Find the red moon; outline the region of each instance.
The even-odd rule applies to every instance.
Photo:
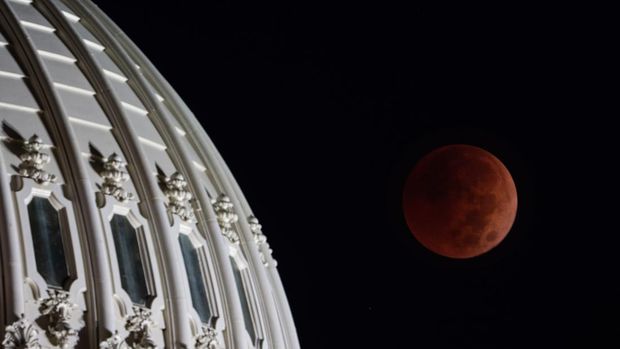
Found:
[[[434,150],[422,158],[416,165],[406,181],[403,196],[403,207],[407,225],[417,240],[428,249],[443,256],[460,259],[478,256],[491,250],[503,240],[511,228],[516,216],[517,206],[517,194],[515,184],[508,170],[499,159],[485,150],[474,146],[458,144],[445,146]]]

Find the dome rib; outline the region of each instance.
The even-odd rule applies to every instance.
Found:
[[[177,133],[172,131],[174,126],[166,117],[153,93],[149,90],[143,76],[137,70],[123,49],[115,41],[110,39],[111,33],[102,25],[98,21],[96,17],[91,15],[82,3],[73,4],[78,15],[89,19],[91,25],[95,24],[105,47],[111,48],[118,57],[122,59],[125,67],[120,67],[126,74],[129,80],[134,82],[139,89],[139,95],[145,103],[150,113],[154,113],[153,117],[163,123],[162,127],[157,127],[159,123],[153,122],[159,131],[164,131],[162,137],[169,139],[166,143],[179,160],[177,164],[179,170],[188,175],[191,192],[195,194],[199,200],[202,211],[206,216],[206,223],[199,217],[198,221],[203,227],[202,231],[219,232],[219,227],[209,199],[203,190],[194,184],[200,182],[194,168],[184,152],[181,148]],[[217,246],[212,250],[216,256],[219,267],[229,269],[229,273],[221,273],[225,295],[234,295],[236,287],[232,278],[232,267],[227,255],[221,253],[227,250],[219,237],[214,238],[205,233],[208,242]],[[238,298],[225,296],[227,312],[229,316],[224,318],[228,320],[228,325],[232,327],[232,332],[239,332],[244,331],[241,321],[229,321],[233,319],[242,319],[241,308]],[[243,342],[236,336],[230,336],[234,347],[243,347]],[[188,328],[183,320],[182,325],[176,324],[182,328]],[[125,126],[121,128],[130,132],[130,127]],[[139,155],[138,160],[145,159],[144,155]],[[133,140],[137,139],[135,135],[127,138]],[[164,208],[161,204],[153,203],[158,207]],[[158,214],[161,218],[166,216]]]
[[[110,274],[106,264],[105,252],[95,244],[95,241],[103,241],[103,233],[99,221],[94,193],[81,156],[74,132],[70,127],[65,111],[53,86],[52,81],[35,49],[34,45],[26,34],[12,8],[5,1],[0,1],[0,9],[8,27],[14,37],[6,39],[12,41],[17,55],[22,58],[27,75],[30,79],[32,89],[43,110],[43,119],[51,132],[56,144],[60,143],[60,166],[64,171],[65,175],[71,178],[71,190],[77,214],[81,224],[93,237],[88,239],[89,245],[88,255],[92,256],[93,277],[91,287],[91,291],[96,293],[95,297],[98,301],[94,304],[99,321],[98,332],[102,334],[113,327],[114,319],[112,303],[113,296],[109,286]]]
[[[137,185],[141,200],[148,212],[155,239],[158,243],[160,255],[163,256],[164,276],[164,297],[166,304],[170,305],[170,315],[173,320],[171,332],[175,346],[188,346],[192,344],[192,339],[187,322],[188,299],[184,295],[184,291],[181,287],[183,274],[180,269],[180,257],[175,249],[165,247],[176,243],[168,233],[168,223],[166,219],[165,202],[154,177],[150,175],[150,171],[146,157],[138,141],[138,137],[133,130],[132,126],[127,122],[128,118],[119,99],[111,92],[113,88],[103,74],[103,70],[90,53],[70,24],[66,22],[61,12],[49,3],[41,2],[52,15],[52,19],[67,36],[66,40],[71,43],[70,47],[79,62],[83,62],[82,66],[92,69],[81,69],[97,92],[98,99],[113,127],[120,145],[127,157],[127,161],[134,166],[137,175],[131,176]],[[100,334],[101,341],[108,337]]]
[[[88,12],[92,11],[98,15],[92,17],[104,22],[99,28],[114,28],[116,33],[109,33],[119,37],[118,44],[124,47],[123,53],[128,55],[130,59],[139,64],[141,73],[149,77],[149,81],[155,84],[165,100],[169,102],[177,115],[183,115],[187,117],[178,119],[187,132],[187,137],[195,143],[199,154],[216,174],[216,182],[220,182],[221,189],[233,199],[236,207],[241,208],[245,211],[244,218],[250,217],[252,212],[239,187],[220,155],[203,128],[197,120],[193,113],[167,81],[153,65],[148,58],[144,56],[136,45],[102,12],[93,4],[89,2],[75,4]],[[270,267],[268,271],[254,269],[261,280],[260,285],[272,284],[273,296],[261,289],[263,301],[268,303],[268,315],[271,324],[275,324],[276,319],[286,326],[285,337],[287,347],[299,348],[297,335],[289,305],[279,276],[275,268]],[[242,226],[244,240],[251,239],[253,235],[245,219],[242,219],[241,228]],[[255,248],[246,250],[252,258],[252,266],[261,265],[260,258]],[[277,345],[285,346],[281,338],[275,335]],[[230,177],[232,183],[222,182]],[[272,334],[274,336],[275,326],[271,326]],[[274,294],[278,301],[273,301]],[[205,207],[203,201],[201,199],[201,205]]]
[[[3,232],[0,237],[0,254],[2,258],[2,268],[4,268],[4,278],[0,282],[1,290],[7,290],[6,295],[0,290],[0,296],[4,296],[0,301],[4,300],[3,304],[3,308],[0,315],[0,321],[6,321],[5,314],[12,318],[11,321],[18,319],[20,315],[24,313],[24,305],[22,272],[23,268],[20,254],[19,239],[19,234],[16,219],[14,214],[15,210],[12,197],[9,181],[10,177],[3,174],[8,173],[4,156],[0,151],[0,194],[0,199],[3,203],[0,206],[0,232]]]
[[[118,345],[145,348],[210,348],[214,345],[237,349],[299,349],[299,344],[287,300],[267,241],[231,171],[187,105],[129,38],[92,2],[77,0],[0,0],[0,89],[0,117],[5,135],[0,136],[0,223],[0,242],[3,273],[1,299],[6,303],[0,323],[27,330],[34,344],[47,348],[69,345],[67,340],[78,341],[78,347],[114,347]],[[63,238],[54,243],[68,253],[65,263],[71,273],[64,283],[51,283],[40,274],[40,262],[56,258],[39,252],[52,247],[48,242],[35,243],[31,236],[52,230],[26,224],[37,212],[31,211],[29,203],[34,196],[52,199],[63,226],[52,231]],[[40,154],[48,164],[44,168],[59,179],[50,184],[20,173],[23,151],[17,148],[34,132],[54,149]],[[39,323],[40,316],[49,316],[38,305],[64,301],[66,309],[75,309],[74,314],[54,315],[57,320],[65,316],[69,330],[65,335]],[[180,241],[189,235],[198,260],[188,265],[182,254]],[[203,278],[204,294],[188,287],[197,278]],[[124,215],[128,229],[110,223],[110,218]],[[4,338],[11,345],[21,345],[18,338]],[[208,306],[210,316],[196,311]],[[126,282],[128,276],[138,281],[133,284]]]

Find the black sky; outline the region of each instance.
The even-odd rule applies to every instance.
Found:
[[[195,2],[105,1],[95,2],[136,42],[197,115],[239,182],[272,245],[293,311],[303,348],[451,348],[612,347],[619,342],[620,291],[616,285],[618,228],[612,223],[617,215],[616,131],[612,121],[619,113],[610,106],[613,82],[608,70],[613,48],[603,10],[515,5],[491,6],[435,6],[389,3],[290,2],[279,4],[208,1]],[[419,157],[439,145],[465,142],[485,148],[501,159],[513,174],[520,198],[517,221],[507,239],[493,251],[473,260],[453,261],[424,250],[409,233],[401,216],[400,193],[405,176]]]

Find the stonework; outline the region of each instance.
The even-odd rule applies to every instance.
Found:
[[[265,234],[217,150],[192,112],[151,63],[125,34],[89,0],[0,0],[0,245],[2,276],[0,281],[2,348],[62,348],[137,349],[174,348],[221,349],[299,349],[299,344],[291,314]],[[192,67],[178,66],[190,75]],[[224,193],[212,199],[209,193]]]
[[[116,332],[116,333],[100,343],[99,345],[99,349],[126,349],[128,348],[125,342],[118,334],[118,332]]]
[[[256,217],[251,214],[248,218],[248,223],[253,234],[255,242],[259,250],[260,257],[263,264],[267,267],[271,265],[277,266],[277,262],[272,256],[272,250],[267,242],[267,237],[263,234],[262,230],[262,226]]]
[[[70,321],[72,317],[72,310],[78,306],[69,300],[69,294],[63,291],[52,290],[48,290],[48,297],[41,301],[39,309],[42,315],[46,317],[48,322],[47,333],[50,338],[52,343],[63,349],[72,348],[77,343],[78,337],[78,332],[72,325]]]
[[[157,346],[152,335],[153,328],[157,325],[155,323],[151,318],[151,313],[149,310],[138,307],[133,307],[134,314],[129,316],[126,322],[125,329],[130,333],[126,341],[131,349],[156,349]]]
[[[228,196],[224,194],[220,194],[218,198],[212,201],[212,202],[222,234],[232,243],[239,243],[239,235],[235,230],[234,225],[238,220],[238,215],[234,212],[233,207],[234,206]]]
[[[217,339],[217,335],[216,331],[212,328],[207,326],[203,326],[202,331],[196,338],[195,349],[219,349],[221,348]]]
[[[129,180],[129,174],[123,170],[127,164],[120,156],[114,153],[107,158],[102,159],[103,170],[99,173],[103,180],[102,193],[105,195],[111,196],[120,202],[123,202],[134,199],[134,194],[129,192],[123,188],[123,184]]]
[[[56,175],[47,172],[43,169],[45,165],[49,163],[51,159],[50,155],[42,151],[45,146],[42,142],[41,138],[35,134],[27,140],[24,140],[22,145],[23,151],[20,155],[21,162],[19,165],[19,174],[24,177],[32,179],[38,183],[45,184],[54,183],[56,180]]]
[[[165,188],[164,192],[168,199],[168,209],[171,214],[179,216],[184,221],[192,221],[194,218],[194,213],[190,201],[193,196],[187,189],[187,182],[182,174],[176,172],[169,177],[165,179]]]
[[[42,347],[39,345],[38,332],[33,325],[33,324],[28,321],[22,313],[21,319],[6,327],[4,339],[2,343],[3,348],[10,349],[39,349]]]

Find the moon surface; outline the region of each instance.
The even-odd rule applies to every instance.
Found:
[[[452,258],[471,258],[487,252],[499,244],[509,232],[515,220],[517,209],[517,194],[515,184],[510,173],[500,160],[485,150],[474,146],[457,144],[444,146],[434,150],[425,156],[416,164],[406,181],[403,196],[403,209],[407,224],[412,233],[421,244],[435,253]]]

